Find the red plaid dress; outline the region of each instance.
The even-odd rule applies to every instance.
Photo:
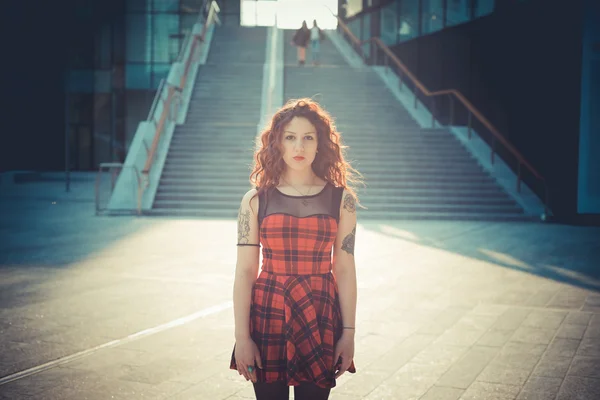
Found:
[[[336,281],[332,272],[332,250],[337,231],[341,198],[344,189],[328,184],[316,195],[299,197],[286,195],[274,188],[259,197],[259,219],[263,261],[261,271],[253,286],[250,316],[250,333],[260,352],[264,369],[256,368],[257,382],[285,381],[290,387],[305,382],[315,382],[319,387],[330,388],[335,387],[335,370],[340,367],[341,359],[333,366],[334,347],[342,332],[342,320]],[[237,370],[234,354],[232,354],[230,368]],[[355,368],[353,363],[347,371],[354,373]]]

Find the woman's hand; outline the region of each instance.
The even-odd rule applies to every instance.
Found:
[[[239,374],[244,376],[248,380],[255,382],[257,381],[255,368],[257,366],[262,369],[263,367],[258,348],[254,341],[250,338],[240,340],[236,340],[235,351],[234,356]],[[252,366],[252,371],[247,370]]]
[[[334,366],[341,356],[342,360],[340,370],[336,371],[335,379],[339,378],[343,373],[347,371],[351,364],[353,360],[354,354],[354,334],[349,334],[343,333],[341,337],[337,343],[335,347],[334,358]]]

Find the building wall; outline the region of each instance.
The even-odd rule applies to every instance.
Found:
[[[584,0],[584,28],[582,73],[581,85],[582,89],[581,98],[581,119],[579,149],[580,155],[579,161],[578,192],[578,212],[584,214],[591,213],[600,214],[600,3],[595,0]]]
[[[6,89],[10,94],[9,122],[5,122],[5,131],[11,132],[10,145],[1,146],[0,171],[15,170],[61,170],[66,168],[67,141],[70,157],[69,168],[73,170],[95,170],[101,162],[122,161],[139,121],[146,118],[157,87],[168,72],[172,62],[177,56],[184,37],[196,22],[203,0],[126,0],[117,2],[100,0],[66,0],[59,2],[43,2],[32,11],[24,2],[9,2],[5,10],[10,17],[7,32],[14,32],[15,38],[5,50],[11,57],[11,62],[15,67]]]

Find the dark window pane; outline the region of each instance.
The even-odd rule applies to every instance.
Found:
[[[148,89],[152,86],[150,85],[151,73],[151,68],[150,64],[128,64],[126,68],[126,77],[125,75],[127,89]]]
[[[419,0],[402,0],[400,4],[400,22],[399,31],[400,41],[408,40],[418,36],[419,32],[418,33],[419,4]]]
[[[432,33],[442,29],[443,27],[443,0],[422,0],[422,34]]]
[[[470,0],[448,0],[447,13],[447,20],[446,25],[449,26],[460,24],[465,22],[470,19],[470,5],[469,7]]]
[[[142,12],[146,11],[150,11],[151,3],[150,5],[150,0],[126,0],[127,2],[127,10],[136,12],[142,11]]]
[[[179,10],[179,0],[152,0],[153,2],[153,9],[154,11],[165,12],[178,12]]]
[[[151,14],[128,14],[127,19],[126,36],[127,34],[126,43],[127,61],[140,62],[150,62],[152,54],[151,53],[150,36]]]
[[[380,38],[386,45],[390,46],[395,45],[397,41],[398,27],[398,16],[397,12],[398,10],[397,5],[394,1],[381,9]]]
[[[153,28],[153,49],[154,53],[152,59],[153,62],[170,62],[171,42],[172,42],[170,38],[172,34],[179,34],[179,16],[175,14],[152,14],[153,20],[152,26]]]
[[[475,2],[475,17],[479,17],[487,15],[493,12],[495,0],[474,0]]]

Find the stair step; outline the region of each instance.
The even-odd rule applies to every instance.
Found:
[[[432,214],[460,214],[464,218],[470,216],[480,218],[486,215],[493,215],[496,217],[504,216],[509,217],[522,217],[525,215],[516,207],[509,206],[481,205],[474,206],[468,205],[426,205],[420,204],[401,205],[395,204],[393,205],[379,205],[366,210],[361,208],[358,212],[359,218],[366,217],[373,217],[379,215],[386,219],[391,219],[393,215],[411,213],[415,213],[423,215]],[[220,210],[234,216],[239,208],[239,201],[190,201],[162,199],[154,202],[153,209],[166,209],[213,210]],[[390,218],[385,217],[389,214]]]
[[[222,210],[231,210],[237,213],[240,205],[241,199],[233,200],[228,202],[224,201],[185,201],[165,199],[155,200],[152,208],[188,208]]]
[[[418,147],[405,147],[399,146],[387,148],[380,148],[352,147],[346,150],[347,155],[359,161],[363,159],[379,159],[383,157],[393,160],[413,159],[417,158],[424,159],[438,158],[442,160],[461,158],[470,156],[467,150],[461,147],[455,148],[432,148],[424,146],[420,148]]]
[[[447,180],[435,181],[393,181],[387,180],[379,181],[367,181],[366,183],[367,187],[361,190],[367,191],[373,189],[408,190],[426,190],[430,189],[435,190],[446,190],[450,191],[454,189],[459,190],[492,191],[497,191],[499,188],[494,180],[490,179],[481,182],[477,182],[472,180],[462,181],[451,181]]]
[[[429,162],[416,162],[410,163],[399,161],[384,163],[373,160],[369,162],[362,162],[358,163],[354,166],[362,173],[371,173],[379,171],[401,171],[405,170],[432,171],[436,171],[440,170],[447,171],[475,171],[484,172],[481,166],[472,161],[461,163],[447,163],[435,161]],[[229,160],[227,164],[223,164],[223,159],[207,159],[201,156],[194,160],[183,160],[171,157],[167,158],[165,165],[176,168],[189,169],[200,169],[218,167],[223,170],[245,168],[253,163],[252,159],[243,160],[235,159]]]
[[[474,184],[495,182],[490,177],[483,175],[478,176],[476,175],[471,176],[461,175],[421,174],[408,174],[398,175],[391,174],[387,175],[377,175],[370,177],[367,176],[366,182],[382,182],[387,183],[393,180],[404,182],[420,182],[425,180],[430,184],[446,182],[450,182],[454,184],[461,183],[472,183]],[[249,170],[240,170],[238,173],[232,172],[212,171],[203,173],[165,170],[163,173],[163,179],[190,179],[199,181],[203,179],[215,179],[223,181],[233,179],[240,177],[249,177]]]
[[[449,182],[448,180],[438,181],[399,181],[367,182],[367,187],[360,190],[418,190],[453,190],[496,191],[500,189],[492,179],[482,182],[465,181],[457,182]],[[167,179],[163,176],[160,183],[166,187],[180,186],[185,187],[205,187],[209,186],[218,188],[223,187],[250,188],[249,178],[249,174],[246,176],[233,176],[225,180],[210,176],[204,176],[200,178],[180,177],[171,177]]]
[[[381,139],[386,145],[380,145],[374,146],[372,141],[360,140],[353,138],[344,137],[344,144],[350,146],[350,151],[355,147],[374,149],[399,148],[416,149],[430,148],[435,149],[464,149],[460,142],[443,139],[431,139],[427,140],[416,137],[405,138],[389,136]],[[198,131],[194,134],[190,131],[184,135],[182,131],[178,131],[173,135],[172,144],[188,144],[192,145],[197,144],[211,145],[214,144],[219,145],[235,143],[236,140],[244,139],[254,141],[257,136],[250,132],[242,133],[237,133],[230,135],[225,133],[208,135],[204,132]]]
[[[446,205],[453,205],[477,206],[481,205],[488,206],[499,206],[516,207],[516,203],[507,197],[502,197],[498,196],[494,197],[452,197],[448,195],[442,196],[418,196],[410,197],[406,196],[388,197],[370,197],[364,196],[360,197],[360,202],[368,207],[377,207],[384,206],[391,203],[390,208],[394,205],[414,205],[412,204],[441,206]]]
[[[388,175],[405,174],[429,174],[477,176],[487,173],[482,168],[476,165],[463,168],[457,168],[449,166],[413,167],[415,166],[392,166],[382,165],[377,167],[361,167],[359,170],[363,175],[368,176],[380,174]],[[167,160],[163,170],[171,172],[176,171],[201,173],[205,172],[209,173],[217,169],[224,173],[236,173],[242,170],[250,171],[253,164],[251,160],[244,163],[227,164],[223,165],[223,161],[207,162],[200,158],[194,163],[183,163]]]
[[[516,207],[515,202],[508,198],[501,198],[497,197],[493,198],[475,198],[440,196],[427,196],[413,197],[399,196],[397,197],[361,197],[360,202],[368,207],[388,207],[393,208],[400,205],[440,206],[481,206]],[[224,204],[229,204],[238,205],[244,193],[240,192],[236,193],[220,193],[201,191],[196,191],[189,193],[174,190],[169,192],[158,192],[154,201],[206,202],[218,202]]]
[[[434,204],[410,203],[385,202],[373,204],[369,204],[365,202],[360,203],[368,209],[360,209],[360,211],[367,211],[371,210],[400,212],[413,211],[446,212],[459,211],[463,213],[472,213],[491,212],[496,214],[507,213],[521,213],[520,209],[513,205],[477,204],[479,205],[463,204]],[[239,197],[235,198],[202,197],[186,196],[186,200],[172,197],[162,196],[155,200],[154,207],[187,208],[238,209],[241,201]]]
[[[349,156],[361,159],[369,159],[383,157],[387,157],[391,159],[401,160],[405,157],[412,158],[444,157],[445,160],[447,156],[451,157],[466,156],[469,154],[466,149],[461,147],[453,148],[435,148],[423,146],[419,147],[397,146],[399,148],[356,148],[345,151]],[[254,143],[250,141],[245,143],[226,146],[222,145],[214,145],[198,143],[188,144],[184,144],[180,142],[174,143],[170,146],[170,150],[183,153],[190,152],[197,154],[198,150],[204,148],[208,148],[213,152],[219,152],[225,155],[229,152],[248,148],[249,145],[253,148]]]
[[[449,213],[437,212],[387,212],[360,210],[360,221],[380,221],[383,223],[390,221],[444,221],[469,221],[522,222],[540,222],[539,216],[530,216],[522,214],[516,214],[472,213],[465,213],[453,212]],[[162,217],[166,216],[171,217],[212,219],[237,220],[237,210],[215,209],[178,208],[174,209],[166,208],[158,208],[149,210],[143,214],[152,217]]]
[[[162,176],[160,182],[160,186],[164,186],[165,188],[171,188],[175,186],[180,186],[201,188],[209,186],[214,187],[233,187],[238,188],[245,193],[244,188],[246,188],[246,191],[250,189],[249,174],[245,176],[233,176],[224,181],[221,177],[206,176],[199,178],[191,178],[186,176],[182,177],[166,177]]]
[[[371,185],[378,183],[386,184],[394,180],[404,182],[418,182],[425,181],[431,184],[446,182],[454,184],[461,183],[470,183],[475,184],[496,182],[492,178],[486,175],[482,174],[464,175],[466,174],[448,174],[428,173],[424,173],[388,174],[377,174],[371,175],[367,174],[363,174],[367,183]]]
[[[239,146],[227,148],[221,147],[205,147],[199,146],[195,147],[191,146],[185,147],[174,147],[173,145],[169,151],[169,156],[174,155],[172,156],[183,157],[190,156],[194,158],[200,158],[204,156],[216,156],[220,157],[221,161],[226,160],[234,156],[241,157],[247,157],[251,160],[253,152],[253,146],[250,144],[243,147]],[[202,154],[206,153],[206,149],[210,149],[210,154]]]
[[[200,112],[199,114],[191,114],[186,117],[186,124],[196,124],[205,122],[209,117],[211,121],[222,121],[230,123],[238,121],[240,122],[244,121],[255,122],[257,125],[259,121],[259,110],[239,110],[233,116],[221,108],[209,109],[203,109],[196,106],[195,111]]]
[[[192,218],[214,219],[233,220],[237,220],[238,214],[238,210],[202,209],[197,209],[193,208],[189,209],[181,208],[154,208],[144,212],[144,215],[151,217],[169,217]]]
[[[472,197],[483,198],[492,198],[506,196],[505,192],[494,186],[470,187],[452,186],[439,188],[434,187],[406,188],[389,188],[385,187],[381,188],[373,187],[362,188],[359,192],[359,198],[368,197],[406,197],[410,198],[417,197],[426,197],[449,196],[456,198],[468,198]]]
[[[454,211],[450,212],[426,211],[415,212],[409,211],[404,211],[400,212],[361,210],[359,216],[359,221],[370,221],[368,220],[387,222],[385,221],[404,220],[432,220],[475,221],[500,221],[513,222],[518,221],[525,222],[540,221],[539,216],[531,216],[520,213],[493,213],[489,212],[479,213],[466,213]]]
[[[474,206],[467,204],[448,204],[440,205],[420,204],[416,203],[412,204],[379,204],[369,207],[369,204],[362,202],[363,205],[370,209],[379,211],[402,212],[420,212],[424,211],[431,212],[460,212],[464,214],[475,213],[487,213],[502,214],[507,213],[518,214],[523,212],[518,207],[509,205],[485,205],[485,204]]]
[[[444,189],[433,188],[429,187],[415,188],[401,188],[397,189],[389,188],[372,188],[374,187],[362,188],[359,192],[359,198],[375,199],[380,198],[426,198],[445,197],[458,199],[473,198],[499,198],[508,196],[502,190],[494,186],[484,186],[480,188],[466,188],[458,186]],[[183,181],[178,183],[174,181],[173,185],[164,185],[158,188],[157,194],[190,195],[201,195],[206,194],[232,196],[241,198],[245,192],[241,185],[231,186],[198,186],[198,182]]]

